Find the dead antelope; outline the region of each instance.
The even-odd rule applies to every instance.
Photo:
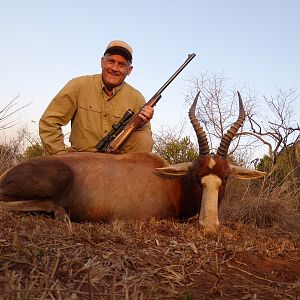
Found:
[[[161,157],[151,153],[134,153],[119,155],[92,153],[72,153],[36,158],[22,163],[8,170],[0,177],[0,203],[3,208],[10,211],[42,211],[53,212],[57,215],[69,214],[72,221],[96,221],[118,217],[125,219],[146,219],[151,217],[162,218],[171,217],[185,219],[199,214],[199,222],[206,229],[216,229],[219,224],[218,215],[218,208],[223,197],[227,180],[230,175],[243,179],[259,178],[265,173],[232,165],[226,159],[230,143],[245,120],[245,114],[240,94],[238,94],[240,107],[239,118],[222,138],[216,154],[211,156],[205,132],[195,117],[195,109],[199,93],[195,99],[189,111],[189,116],[198,139],[199,149],[199,156],[192,162],[168,166]]]

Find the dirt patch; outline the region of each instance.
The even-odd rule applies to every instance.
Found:
[[[273,228],[263,230],[240,224],[224,224],[216,235],[199,230],[196,219],[187,224],[171,220],[151,220],[144,222],[126,222],[118,220],[107,224],[101,224],[60,222],[49,217],[7,213],[2,212],[0,216],[1,223],[0,238],[0,299],[186,299],[296,299],[300,297],[300,269],[299,232],[288,232]]]

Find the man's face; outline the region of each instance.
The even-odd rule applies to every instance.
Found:
[[[102,77],[105,85],[108,90],[111,90],[116,87],[122,84],[124,81],[127,75],[131,74],[132,68],[131,63],[124,58],[123,56],[116,54],[107,54],[101,59]]]

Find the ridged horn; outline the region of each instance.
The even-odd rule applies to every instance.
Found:
[[[199,148],[199,156],[207,156],[209,153],[209,148],[208,143],[205,132],[204,131],[197,119],[195,115],[195,111],[197,102],[199,97],[200,91],[199,91],[196,96],[193,103],[190,108],[189,113],[189,117],[194,129],[197,136]]]
[[[245,111],[243,105],[242,99],[240,93],[237,91],[238,96],[239,100],[239,116],[237,120],[231,127],[223,137],[222,136],[221,142],[216,155],[217,156],[223,159],[226,159],[228,152],[229,147],[231,142],[239,129],[243,124],[245,120]]]

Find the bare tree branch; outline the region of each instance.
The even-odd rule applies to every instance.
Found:
[[[245,153],[252,146],[254,150],[255,145],[267,146],[269,156],[274,164],[282,150],[289,146],[294,144],[300,137],[300,126],[294,119],[295,114],[294,103],[298,98],[296,90],[291,89],[287,90],[281,89],[277,89],[275,96],[262,96],[263,102],[258,103],[258,98],[255,92],[243,87],[242,95],[247,117],[248,117],[242,129],[237,135],[230,148],[229,155],[240,151]],[[239,90],[236,86],[229,88],[227,84],[227,78],[222,74],[220,75],[205,73],[197,77],[193,77],[189,82],[190,86],[186,101],[189,105],[198,91],[200,92],[197,110],[197,116],[206,133],[211,149],[215,149],[213,144],[220,141],[221,138],[231,125],[233,120],[236,116],[237,108],[236,90]]]
[[[20,107],[16,107],[16,106],[18,103],[19,95],[15,97],[9,102],[9,103],[0,110],[0,130],[4,130],[12,127],[15,126],[16,122],[16,120],[8,120],[9,118],[26,107],[30,105],[30,103],[28,103]]]
[[[263,139],[261,135],[250,131],[244,131],[239,133],[238,134],[237,132],[236,137],[244,135],[244,136],[247,135],[253,136],[257,139],[259,140],[268,147],[269,151],[269,156],[273,161],[273,149],[272,144],[268,142],[264,139]]]

